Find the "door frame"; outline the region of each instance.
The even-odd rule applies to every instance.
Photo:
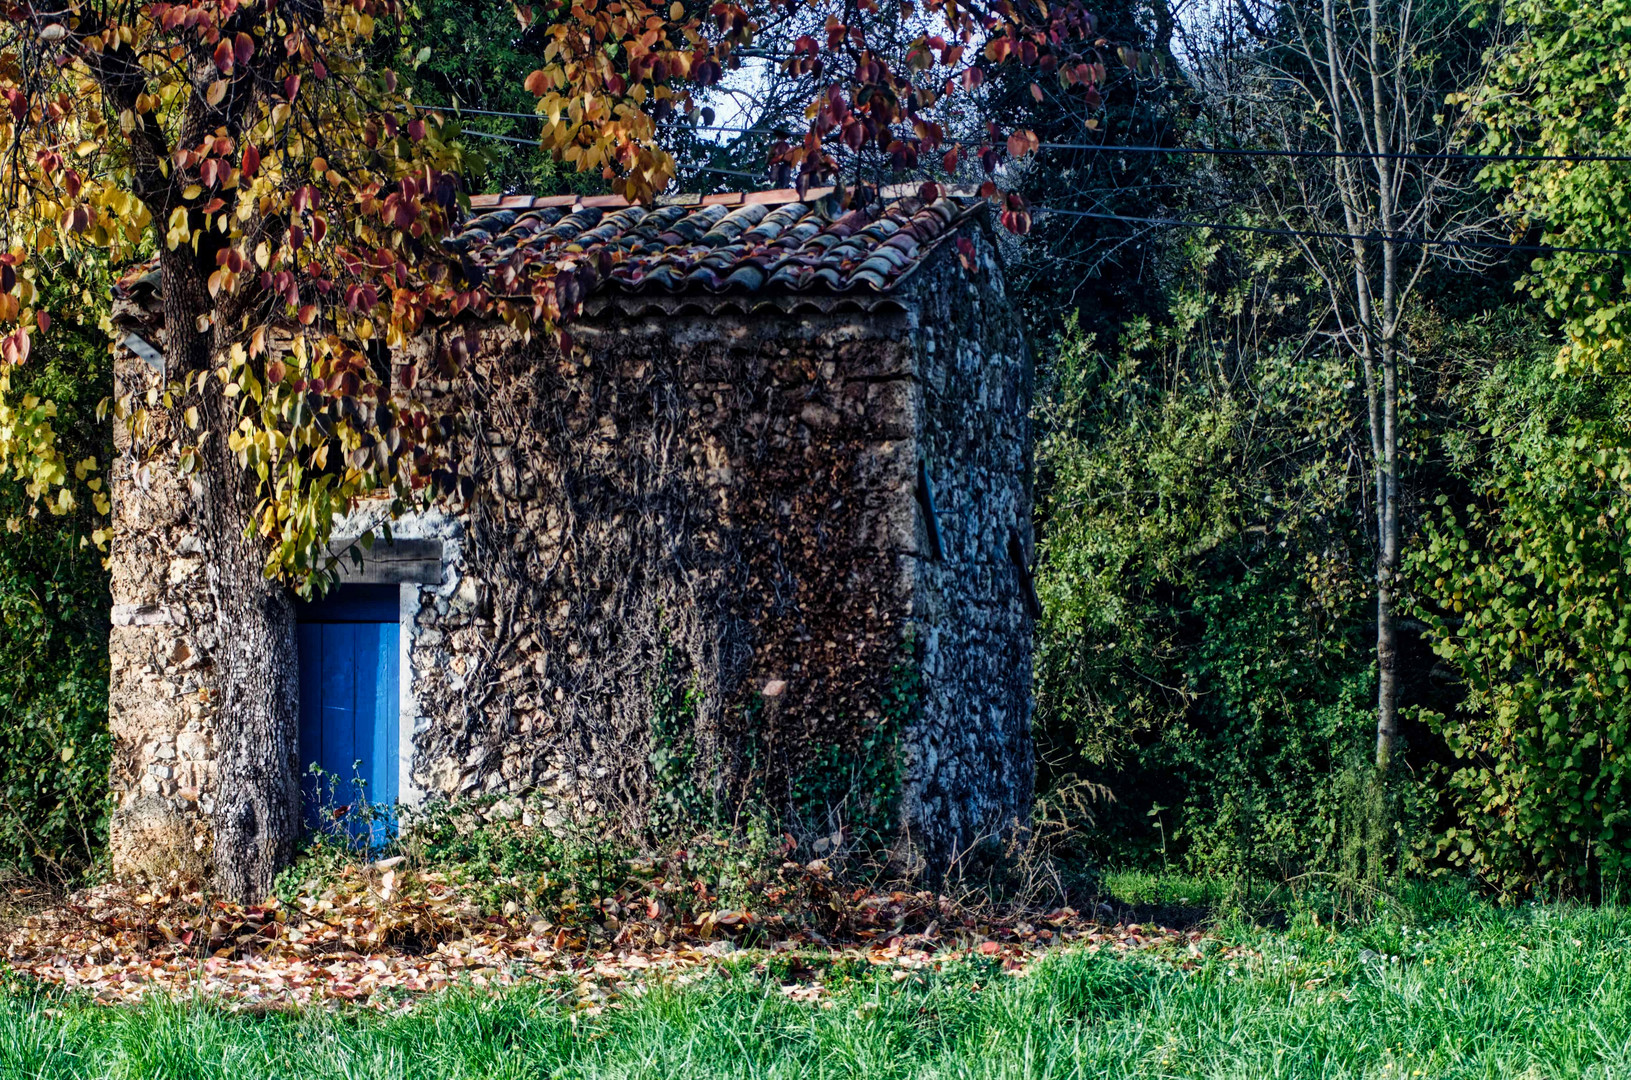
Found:
[[[441,540],[397,537],[389,541],[378,539],[365,551],[353,537],[338,537],[329,544],[330,553],[339,557],[339,584],[398,585],[398,680],[397,805],[416,806],[424,799],[424,792],[413,781],[414,736],[421,722],[414,685],[412,646],[422,601],[422,586],[442,586],[445,572],[443,544]]]

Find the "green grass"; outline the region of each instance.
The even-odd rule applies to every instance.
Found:
[[[0,1079],[67,1078],[308,1078],[711,1077],[979,1077],[1500,1078],[1631,1077],[1631,910],[1532,907],[1505,912],[1470,902],[1453,905],[1448,919],[1386,918],[1333,933],[1304,914],[1283,931],[1227,928],[1222,936],[1259,954],[1230,956],[1219,946],[1190,970],[1165,960],[1063,952],[1017,980],[983,961],[952,964],[939,974],[896,983],[883,971],[829,976],[830,1008],[791,1001],[746,965],[680,990],[659,990],[592,1017],[578,1014],[547,986],[491,997],[453,993],[392,1017],[352,1011],[251,1016],[198,1003],[111,1010],[72,999],[15,992],[0,1001]]]

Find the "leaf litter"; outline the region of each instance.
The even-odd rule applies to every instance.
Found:
[[[401,857],[351,866],[292,901],[242,906],[176,885],[166,891],[114,884],[91,886],[0,925],[0,968],[50,987],[78,991],[106,1004],[131,1003],[156,994],[184,1000],[203,995],[232,1007],[260,1009],[352,1004],[385,1010],[409,1009],[419,996],[455,987],[492,991],[535,980],[569,988],[578,1008],[594,1011],[656,983],[684,984],[728,963],[776,973],[784,995],[815,1003],[824,999],[822,972],[842,966],[888,968],[896,981],[975,957],[1020,976],[1043,954],[1060,947],[1154,953],[1188,968],[1200,959],[1206,939],[1200,931],[1096,922],[1069,908],[1003,915],[926,891],[875,890],[841,883],[824,862],[789,863],[760,891],[764,909],[710,908],[705,884],[652,878],[579,911],[570,905],[551,919],[531,917],[508,904],[503,912],[484,911],[447,873],[410,870]]]

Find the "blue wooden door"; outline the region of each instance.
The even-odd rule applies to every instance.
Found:
[[[393,806],[398,796],[399,699],[398,586],[349,585],[334,589],[321,601],[300,605],[298,632],[300,676],[300,756],[303,794],[308,827],[316,827],[320,817],[351,823],[351,835],[380,843],[387,834],[381,822],[370,829],[357,820],[360,804]],[[321,769],[321,776],[311,775],[313,763]],[[336,817],[341,807],[352,808]]]

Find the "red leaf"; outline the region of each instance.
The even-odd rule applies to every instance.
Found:
[[[286,78],[284,85],[285,96],[287,100],[292,102],[298,94],[302,80],[298,74],[292,74]]]
[[[39,328],[42,333],[48,332],[52,322],[50,315],[46,312],[42,310],[36,314],[36,322]]]
[[[534,71],[528,75],[524,83],[524,88],[535,95],[540,97],[547,93],[550,85],[549,80],[545,72],[541,69]]]
[[[246,64],[252,56],[255,48],[253,39],[249,34],[240,32],[236,36],[234,40],[234,57],[238,65]]]
[[[241,171],[244,178],[253,178],[258,171],[261,161],[261,155],[257,146],[252,144],[246,147],[243,155]]]
[[[224,74],[231,72],[235,65],[235,56],[232,42],[228,39],[223,37],[217,44],[213,53],[213,60],[216,67]]]
[[[1007,230],[1016,235],[1025,235],[1030,231],[1031,223],[1031,216],[1028,211],[1020,210],[1005,210],[1001,216],[1002,223]]]

